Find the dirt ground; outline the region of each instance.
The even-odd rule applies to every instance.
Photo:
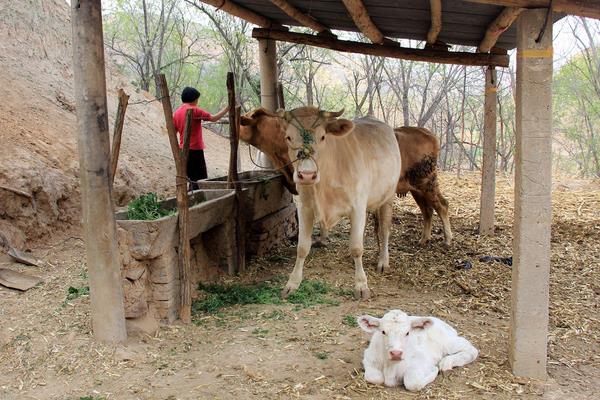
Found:
[[[23,294],[0,288],[0,399],[79,399],[83,397],[114,399],[308,399],[432,399],[510,399],[514,398],[593,399],[600,393],[600,312],[598,302],[600,287],[598,255],[600,226],[600,184],[590,181],[559,181],[555,183],[550,300],[548,382],[534,382],[512,377],[507,360],[511,268],[504,264],[479,262],[480,255],[511,256],[512,187],[501,177],[498,188],[498,235],[490,239],[477,236],[478,176],[468,175],[459,179],[446,173],[440,180],[450,202],[455,241],[449,249],[442,245],[439,218],[434,222],[435,242],[424,248],[417,247],[421,219],[411,199],[398,199],[394,217],[390,271],[380,275],[375,272],[377,253],[371,224],[367,231],[364,261],[374,298],[359,302],[344,294],[335,295],[340,305],[318,305],[300,309],[292,304],[235,306],[215,315],[196,315],[197,324],[164,326],[154,335],[133,335],[124,346],[111,346],[95,343],[90,333],[89,296],[66,300],[68,287],[86,286],[83,246],[76,231],[35,247],[33,253],[48,263],[46,267],[18,267],[23,271],[45,277],[45,283]],[[475,363],[440,376],[421,393],[410,393],[401,388],[383,388],[364,383],[361,360],[368,338],[359,328],[344,324],[344,320],[367,312],[377,316],[394,307],[413,314],[434,315],[451,323],[481,351]],[[344,222],[335,229],[329,247],[315,249],[306,264],[305,278],[352,290],[353,269],[348,250],[348,226]],[[293,263],[294,249],[292,244],[267,258],[253,261],[247,274],[238,278],[224,278],[225,282],[254,282],[288,274]],[[459,268],[456,263],[471,260],[472,269]]]

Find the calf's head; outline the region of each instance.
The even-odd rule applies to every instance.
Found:
[[[264,152],[269,158],[273,164],[284,176],[284,184],[289,191],[294,194],[298,194],[293,179],[294,171],[289,159],[287,144],[285,143],[282,123],[279,117],[270,113],[262,107],[254,111],[240,117],[240,139]]]
[[[332,112],[320,110],[314,107],[302,107],[290,111],[278,110],[277,114],[281,119],[283,126],[285,142],[288,148],[288,155],[290,159],[297,163],[293,177],[294,183],[302,185],[309,185],[318,183],[320,178],[319,169],[319,158],[326,148],[328,140],[333,137],[342,137],[354,130],[354,123],[346,119],[337,119],[344,111]]]
[[[376,335],[380,335],[382,339],[387,358],[391,361],[399,361],[403,360],[409,339],[410,335],[424,330],[429,328],[433,323],[432,319],[425,317],[410,317],[405,313],[399,310],[391,310],[385,314],[382,318],[377,318],[369,315],[365,315],[358,317],[357,321],[360,327],[365,331],[373,334],[372,341]]]

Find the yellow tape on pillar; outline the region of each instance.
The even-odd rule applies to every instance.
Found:
[[[523,50],[517,53],[518,58],[552,58],[553,56],[553,48],[549,48],[547,49],[531,49]]]
[[[485,90],[485,93],[496,93],[497,91],[497,87],[495,86],[488,88]]]

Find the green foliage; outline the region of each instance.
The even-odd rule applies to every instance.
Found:
[[[81,296],[85,296],[89,295],[89,286],[80,287],[76,287],[70,286],[67,291],[66,301],[67,299],[67,301],[75,299]]]
[[[358,327],[358,324],[355,316],[351,315],[345,315],[342,319],[342,323],[350,327]]]
[[[128,205],[128,219],[133,220],[152,220],[177,213],[175,209],[170,210],[163,208],[156,193],[149,193],[132,200]]]
[[[316,358],[320,359],[321,360],[326,360],[328,357],[328,353],[326,352],[315,352],[314,354]]]
[[[304,280],[297,291],[289,296],[286,300],[282,300],[280,296],[282,285],[276,283],[266,282],[251,286],[233,285],[229,286],[225,286],[217,284],[207,285],[200,284],[199,289],[203,291],[205,295],[204,298],[195,301],[192,307],[194,313],[207,313],[214,314],[224,308],[236,305],[259,304],[278,304],[291,303],[299,306],[306,307],[312,306],[318,304],[329,304],[338,305],[338,301],[327,296],[333,290],[323,282],[310,280]]]
[[[106,400],[106,398],[104,397],[89,396],[85,396],[83,397],[79,397],[79,400]]]

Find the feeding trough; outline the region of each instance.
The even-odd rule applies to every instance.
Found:
[[[295,235],[297,231],[296,208],[292,200],[292,196],[283,186],[283,176],[275,171],[271,170],[260,170],[258,171],[246,171],[238,174],[238,180],[243,190],[243,207],[244,217],[247,223],[246,232],[246,251],[248,255],[262,256],[267,254],[286,238]],[[223,189],[227,187],[227,175],[217,178],[200,181],[198,182],[200,189]]]
[[[178,260],[178,252],[179,238],[177,213],[152,220],[129,220],[127,210],[116,212],[119,250],[121,259],[126,318],[136,318],[145,315],[152,303],[159,318],[170,322],[177,319],[180,301],[180,288]],[[192,286],[196,287],[198,282],[213,280],[221,271],[230,272],[236,245],[232,232],[236,215],[235,194],[233,190],[223,189],[207,189],[193,192],[189,198],[189,233],[191,250]],[[169,198],[159,203],[165,210],[176,210],[176,198]]]

